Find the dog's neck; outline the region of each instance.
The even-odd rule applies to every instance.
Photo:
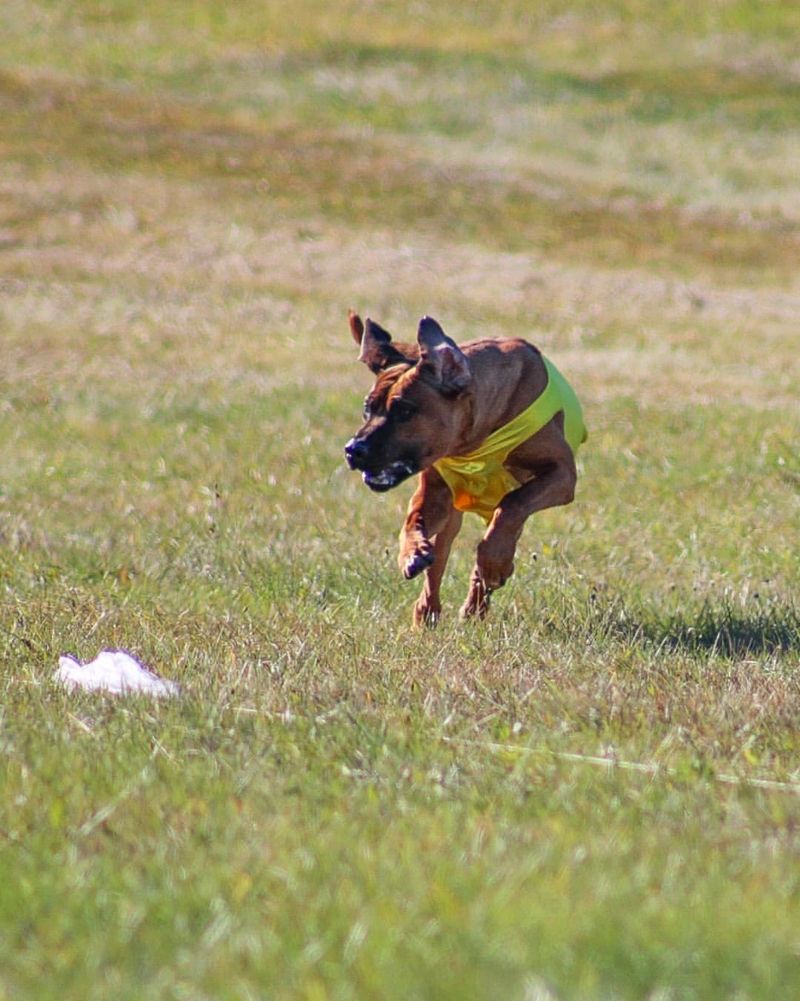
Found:
[[[486,353],[478,351],[471,355],[469,361],[473,379],[471,387],[465,391],[463,400],[464,416],[460,438],[454,455],[467,454],[479,447],[491,434],[508,423],[528,406],[546,386],[546,375],[533,381],[518,354],[504,354],[499,365],[497,357],[488,358]]]

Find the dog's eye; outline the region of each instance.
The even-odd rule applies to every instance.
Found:
[[[364,401],[362,414],[365,421],[369,421],[372,415],[372,410],[368,399]]]
[[[396,401],[391,409],[394,417],[401,422],[405,422],[412,418],[416,412],[416,408],[412,405],[403,401]]]

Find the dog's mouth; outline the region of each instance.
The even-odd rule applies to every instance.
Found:
[[[391,489],[415,473],[416,469],[407,461],[396,461],[378,472],[365,471],[362,475],[364,483],[372,490],[376,492],[384,492]]]

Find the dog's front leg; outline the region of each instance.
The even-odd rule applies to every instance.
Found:
[[[571,453],[565,453],[563,458],[554,461],[542,469],[536,477],[504,497],[495,511],[486,533],[478,546],[476,562],[472,572],[468,596],[460,611],[464,618],[476,616],[482,618],[487,614],[491,593],[504,585],[513,573],[516,547],[527,518],[537,511],[570,503],[573,498],[576,479],[575,465]]]
[[[452,543],[461,526],[462,514],[453,507],[450,489],[435,469],[431,468],[421,473],[419,485],[411,499],[405,521],[401,531],[398,563],[404,576],[409,580],[425,570],[425,581],[422,592],[415,606],[413,619],[415,624],[435,624],[441,609],[439,594],[440,585]]]
[[[434,558],[430,566],[425,570],[423,588],[413,610],[413,622],[415,626],[425,625],[431,627],[437,625],[441,612],[440,587],[453,541],[461,528],[463,513],[451,507],[450,514],[445,524],[436,533],[433,538]]]
[[[418,486],[410,501],[406,517],[400,533],[398,562],[401,571],[406,579],[411,579],[430,566],[434,560],[434,547],[433,538],[447,522],[453,509],[450,489],[434,468],[428,468],[420,474]]]

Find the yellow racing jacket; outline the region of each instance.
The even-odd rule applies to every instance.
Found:
[[[504,467],[504,463],[511,452],[541,429],[558,413],[563,410],[565,437],[574,455],[587,436],[580,404],[572,388],[553,364],[543,356],[548,378],[547,386],[534,402],[510,422],[491,434],[477,449],[465,455],[445,457],[433,464],[448,485],[453,496],[453,504],[458,510],[475,512],[488,523],[502,498],[522,484]]]

